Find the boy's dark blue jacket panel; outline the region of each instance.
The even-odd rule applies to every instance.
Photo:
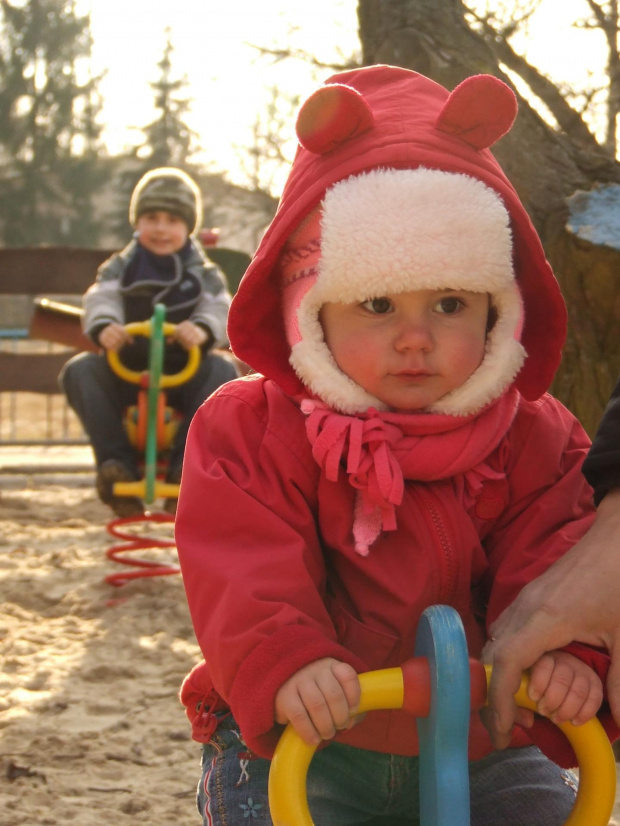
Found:
[[[583,471],[589,483],[595,489],[595,503],[599,503],[609,490],[620,487],[620,379],[619,379],[608,404],[589,453],[583,465]]]
[[[120,252],[113,255],[100,266],[95,283],[88,289],[83,298],[85,331],[96,343],[101,329],[113,322],[125,324],[150,318],[156,303],[164,303],[167,308],[166,320],[175,323],[188,319],[211,333],[207,345],[226,345],[226,324],[231,297],[224,277],[218,268],[207,259],[191,238],[181,252],[170,256],[157,256],[147,252],[135,239]],[[140,336],[133,344],[123,349],[123,362],[133,369],[144,369],[147,364],[148,342]],[[167,346],[165,371],[180,369],[186,358],[185,350],[177,345]]]

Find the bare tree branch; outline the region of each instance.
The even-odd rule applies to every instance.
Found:
[[[587,147],[570,134],[551,128],[518,92],[519,114],[511,131],[493,146],[493,152],[515,187],[539,231],[549,259],[561,283],[569,311],[569,333],[561,367],[552,390],[577,415],[590,433],[595,429],[620,369],[620,340],[617,335],[617,309],[620,298],[620,252],[606,243],[577,236],[570,223],[570,200],[578,191],[583,199],[594,198],[597,192],[614,193],[620,187],[620,164],[591,138]],[[472,25],[462,0],[357,0],[364,64],[383,63],[399,65],[424,73],[451,90],[466,77],[486,72],[507,80],[503,67],[512,62],[506,53],[500,58],[490,37]]]
[[[598,149],[599,145],[578,111],[574,109],[560,92],[557,86],[521,55],[515,52],[506,38],[516,31],[516,26],[492,25],[490,21],[497,19],[492,15],[480,15],[467,6],[468,12],[477,23],[480,33],[499,61],[512,71],[519,75],[532,91],[545,105],[552,114],[561,130],[588,149]],[[538,5],[537,0],[516,19],[520,23],[529,18]]]
[[[618,0],[610,0],[607,10],[594,0],[586,0],[594,17],[590,19],[577,21],[575,25],[579,28],[602,31],[607,43],[607,53],[606,72],[608,80],[606,111],[606,131],[605,146],[607,150],[615,156],[617,149],[617,119],[620,108],[620,58],[618,54],[618,25],[619,21]]]
[[[518,31],[523,29],[540,6],[541,0],[531,0],[527,3],[523,0],[513,0],[506,3],[493,1],[495,2],[487,2],[487,7],[484,13],[471,9],[465,4],[469,14],[479,22],[485,22],[502,37],[507,40]]]
[[[325,62],[320,60],[308,51],[291,47],[283,49],[270,48],[250,43],[245,44],[258,51],[261,56],[268,56],[273,58],[275,63],[290,59],[295,59],[322,70],[327,69],[334,72],[341,71],[345,71],[359,66],[359,60],[354,56],[339,62]]]

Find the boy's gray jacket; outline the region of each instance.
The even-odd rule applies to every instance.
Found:
[[[138,243],[133,239],[122,251],[113,255],[100,266],[95,281],[86,292],[83,298],[84,317],[83,326],[85,333],[95,341],[102,327],[114,322],[122,324],[149,319],[156,303],[161,302],[167,305],[167,320],[174,323],[187,319],[210,330],[213,335],[215,347],[227,345],[226,325],[231,296],[224,277],[218,267],[208,260],[196,244],[191,240],[189,254],[183,261],[178,253],[172,256],[175,264],[173,278],[169,280],[134,280],[128,285],[124,284],[124,277],[132,260],[138,251]]]

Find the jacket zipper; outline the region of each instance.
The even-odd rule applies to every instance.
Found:
[[[444,562],[441,593],[441,599],[444,600],[444,587],[446,601],[453,599],[456,593],[457,573],[453,546],[450,540],[444,521],[441,517],[440,512],[429,492],[419,485],[416,490],[425,505],[426,511],[430,517],[431,523],[440,545]]]

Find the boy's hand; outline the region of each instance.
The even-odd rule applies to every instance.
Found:
[[[127,332],[124,326],[118,323],[114,322],[103,328],[99,334],[98,339],[100,345],[106,350],[118,351],[123,345],[132,341],[132,337]]]
[[[330,739],[337,731],[352,727],[360,698],[360,686],[357,674],[351,666],[332,658],[323,658],[307,665],[292,676],[277,692],[275,700],[275,721],[282,724],[291,724],[304,741],[311,745],[316,745],[323,739]]]
[[[549,718],[556,724],[570,721],[576,725],[581,725],[596,716],[603,699],[603,689],[601,680],[591,667],[567,652],[557,650],[546,653],[535,662],[531,669],[527,696],[537,704],[538,713]]]
[[[207,339],[208,335],[205,329],[195,324],[189,320],[185,320],[176,325],[172,339],[178,342],[184,349],[189,350],[195,346],[200,347]]]

